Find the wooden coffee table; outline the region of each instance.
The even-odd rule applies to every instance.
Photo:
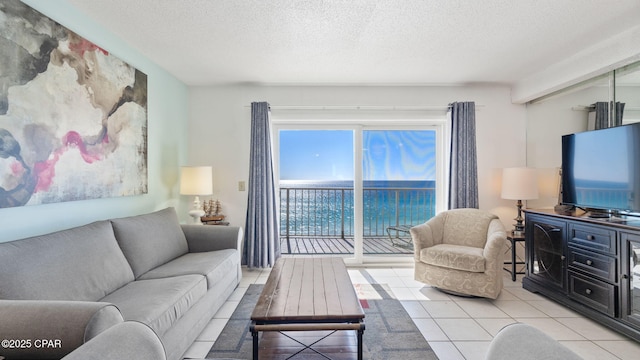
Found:
[[[276,331],[280,332],[291,331],[318,331],[331,330],[328,336],[339,330],[356,330],[357,334],[358,359],[362,359],[362,338],[365,327],[364,322],[365,316],[350,279],[342,258],[327,257],[325,258],[282,258],[278,260],[272,270],[251,316],[252,323],[250,327],[253,338],[253,358],[258,360],[258,332]],[[310,345],[299,343],[305,347],[292,357],[307,349],[320,353],[311,347],[321,339]]]

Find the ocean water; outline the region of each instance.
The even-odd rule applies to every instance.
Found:
[[[576,179],[575,184],[575,192],[572,194],[566,190],[569,199],[578,206],[608,210],[610,209],[636,211],[640,209],[640,199],[633,197],[633,187],[631,183],[586,180]]]
[[[281,235],[300,236],[353,236],[354,224],[354,202],[353,181],[280,181],[280,220]],[[365,181],[363,185],[363,204],[364,236],[387,236],[386,230],[389,226],[400,225],[416,225],[424,222],[435,215],[435,181]]]

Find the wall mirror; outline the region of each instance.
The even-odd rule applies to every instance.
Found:
[[[585,131],[594,128],[595,114],[595,104],[599,102],[609,104],[613,97],[613,71],[594,78],[590,79],[535,100],[527,104],[527,166],[539,169],[539,178],[544,179],[551,184],[545,187],[557,190],[541,192],[539,199],[526,202],[528,208],[546,208],[553,207],[558,201],[557,183],[559,180],[558,169],[561,165],[562,135]]]
[[[640,122],[640,61],[639,61],[557,91],[527,103],[527,166],[540,169],[541,173],[549,173],[551,180],[561,165],[561,139],[563,135],[606,127]],[[550,194],[537,200],[529,201],[526,206],[538,208],[551,207],[557,202],[557,196]]]
[[[615,71],[615,94],[616,108],[618,112],[616,116],[621,118],[621,124],[627,124],[636,122],[640,122],[640,62],[637,62],[616,70]]]

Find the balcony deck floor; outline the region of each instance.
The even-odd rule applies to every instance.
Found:
[[[303,237],[290,237],[289,243],[290,245],[290,251],[286,237],[281,237],[281,249],[283,254],[291,254],[302,255],[307,254],[311,255],[316,254],[353,254],[354,250],[354,238],[343,238],[327,236]],[[395,246],[388,237],[366,237],[364,240],[364,247],[363,252],[368,255],[377,254],[413,254],[413,249],[402,246]]]

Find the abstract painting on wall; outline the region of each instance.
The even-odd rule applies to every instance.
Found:
[[[56,22],[17,0],[2,0],[0,4],[0,208],[99,198],[147,194],[147,78],[145,74]]]

